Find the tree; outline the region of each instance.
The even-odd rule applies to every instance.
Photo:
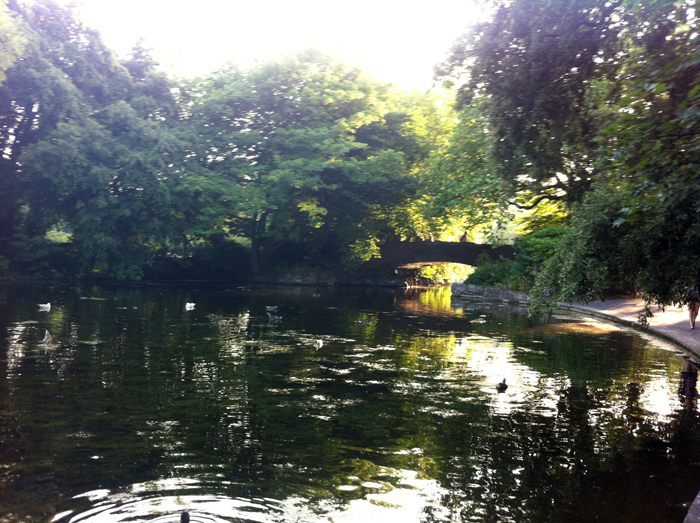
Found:
[[[74,19],[71,11],[47,0],[26,5],[13,3],[9,6],[26,27],[27,44],[21,57],[6,71],[7,79],[0,88],[0,141],[4,149],[0,167],[0,246],[4,253],[16,258],[24,243],[36,250],[36,242],[56,223],[66,223],[73,232],[72,246],[79,257],[78,273],[137,278],[146,259],[144,248],[154,238],[167,236],[173,207],[169,194],[183,149],[169,126],[177,116],[177,109],[167,81],[155,71],[143,53],[127,62],[135,71],[139,62],[145,63],[135,79],[104,45],[96,32],[85,28]]]
[[[600,132],[599,142],[608,157],[600,160],[604,174],[576,212],[572,227],[554,259],[550,261],[542,275],[539,289],[552,288],[563,300],[581,296],[589,299],[598,298],[610,287],[622,284],[637,285],[649,304],[669,305],[683,303],[685,290],[700,279],[700,168],[696,160],[700,146],[700,75],[699,54],[695,40],[700,23],[693,13],[669,1],[660,1],[649,5],[633,4],[628,6],[639,22],[630,25],[626,35],[628,55],[618,89],[622,96],[616,105],[618,120]]]
[[[24,39],[17,23],[8,9],[6,0],[0,0],[0,85],[5,79],[5,70],[12,66],[17,59],[22,53],[24,45]]]
[[[700,177],[697,166],[700,68],[697,42],[698,22],[694,9],[670,0],[618,0],[613,2],[560,0],[518,0],[508,3],[494,2],[494,17],[458,41],[439,73],[445,78],[451,76],[461,83],[457,95],[462,119],[450,145],[439,154],[433,170],[448,188],[446,201],[434,200],[443,208],[453,204],[463,213],[486,210],[498,214],[510,203],[527,208],[540,206],[544,200],[565,203],[571,225],[553,257],[541,270],[536,292],[553,291],[558,299],[597,298],[612,288],[636,285],[648,300],[662,305],[681,302],[684,289],[700,277],[697,206]]]
[[[358,234],[355,230],[370,206],[396,203],[410,184],[404,154],[388,147],[385,129],[390,93],[387,87],[370,80],[361,73],[313,50],[257,67],[248,73],[230,67],[187,87],[182,103],[199,142],[192,154],[197,159],[198,167],[190,169],[197,174],[184,184],[190,187],[193,208],[207,216],[207,223],[220,231],[240,233],[251,240],[251,265],[254,272],[260,271],[260,251],[263,246],[289,241],[313,243],[322,236],[346,236],[343,243],[350,244]],[[389,132],[397,141],[400,134]]]
[[[503,209],[507,209],[513,195],[506,181],[494,174],[487,157],[489,138],[487,118],[482,114],[480,105],[474,105],[463,109],[459,114],[458,123],[448,142],[436,149],[430,159],[429,167],[423,173],[424,193],[428,198],[429,204],[427,214],[433,217],[440,217],[447,222],[462,222],[464,227],[470,229],[504,217]]]
[[[600,125],[599,82],[615,72],[617,61],[613,59],[617,49],[616,27],[620,1],[516,0],[512,2],[495,2],[493,19],[479,25],[455,43],[450,56],[437,70],[438,76],[447,79],[451,77],[463,82],[457,91],[458,108],[477,106],[484,121],[476,132],[487,132],[479,152],[484,157],[486,174],[499,180],[499,191],[489,191],[488,198],[532,208],[544,199],[579,202],[596,173],[597,131]],[[462,131],[454,141],[472,140],[472,133]],[[474,116],[468,112],[463,119],[469,126]]]
[[[22,25],[25,42],[23,53],[13,65],[5,71],[7,78],[0,88],[0,141],[3,153],[0,162],[0,253],[12,254],[12,238],[22,225],[21,210],[27,203],[25,195],[32,182],[23,171],[20,158],[26,147],[43,139],[61,122],[81,119],[102,102],[113,99],[124,90],[127,75],[119,74],[120,68],[113,56],[101,44],[96,34],[85,30],[73,20],[70,11],[47,1],[26,5],[12,2],[9,6],[14,18]],[[88,54],[97,61],[88,63]]]
[[[106,107],[87,120],[63,123],[45,140],[30,146],[23,156],[24,169],[33,181],[29,197],[32,219],[43,225],[38,231],[46,231],[46,223],[58,216],[73,228],[73,242],[77,247],[79,275],[106,276],[119,278],[137,279],[141,276],[149,243],[164,244],[171,235],[171,216],[175,206],[171,162],[177,162],[182,148],[178,138],[157,123],[140,118],[135,110],[124,100]]]

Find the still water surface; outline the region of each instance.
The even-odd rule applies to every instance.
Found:
[[[251,288],[190,286],[86,287],[0,286],[0,522],[175,522],[186,509],[197,522],[655,522],[681,522],[700,485],[700,427],[694,398],[678,394],[685,361],[674,349],[630,331],[578,317],[557,317],[547,326],[529,319],[521,308],[474,303],[464,307],[450,306],[449,290],[401,291],[374,289]],[[265,307],[275,305],[281,321],[270,321]],[[504,377],[509,386],[503,394],[495,390]],[[50,344],[41,344],[46,329],[54,336]],[[51,311],[40,311],[37,304],[51,302]]]

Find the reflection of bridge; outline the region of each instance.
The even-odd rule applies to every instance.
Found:
[[[489,244],[477,244],[469,242],[425,242],[395,242],[383,244],[380,248],[381,258],[374,258],[368,264],[379,267],[404,268],[417,268],[444,263],[459,263],[478,267],[480,255],[486,255],[491,261],[514,258],[514,248],[508,245],[495,247]]]

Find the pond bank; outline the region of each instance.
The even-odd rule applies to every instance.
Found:
[[[559,308],[572,310],[610,321],[614,321],[629,327],[652,332],[656,335],[678,345],[695,354],[700,356],[700,323],[697,330],[690,330],[687,309],[676,307],[667,307],[663,310],[657,307],[652,307],[653,317],[649,318],[649,328],[642,328],[638,322],[638,315],[644,306],[644,301],[640,299],[625,299],[623,300],[609,300],[585,303],[560,303]],[[472,285],[458,284],[452,284],[453,299],[480,297],[486,300],[513,302],[525,305],[529,304],[529,296],[525,294]]]
[[[384,287],[396,287],[401,288],[421,286],[444,286],[441,284],[437,284],[426,278],[420,277],[410,273],[404,274],[398,271],[396,275],[378,275],[358,277],[344,277],[322,272],[290,271],[286,271],[273,275],[266,275],[251,278],[251,283],[274,285],[335,286],[361,286]]]

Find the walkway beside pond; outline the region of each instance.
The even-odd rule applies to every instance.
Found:
[[[683,346],[700,357],[700,316],[695,330],[690,330],[687,308],[667,307],[663,310],[653,305],[651,309],[653,317],[649,319],[649,329],[660,336]],[[573,310],[592,316],[614,321],[636,329],[641,329],[638,320],[638,315],[644,306],[644,301],[640,299],[625,299],[623,300],[609,300],[585,303],[560,304],[560,308]],[[457,299],[481,298],[490,301],[501,301],[517,303],[527,307],[530,297],[526,294],[522,294],[511,291],[503,291],[483,286],[454,283],[452,287],[452,295]]]
[[[667,307],[663,310],[653,305],[652,309],[653,317],[649,319],[649,329],[662,336],[678,343],[700,356],[700,317],[695,330],[690,329],[688,313],[687,308]],[[609,300],[597,302],[567,304],[562,307],[581,311],[594,316],[602,316],[639,329],[638,314],[643,308],[644,304],[643,300],[637,299],[628,300]]]

